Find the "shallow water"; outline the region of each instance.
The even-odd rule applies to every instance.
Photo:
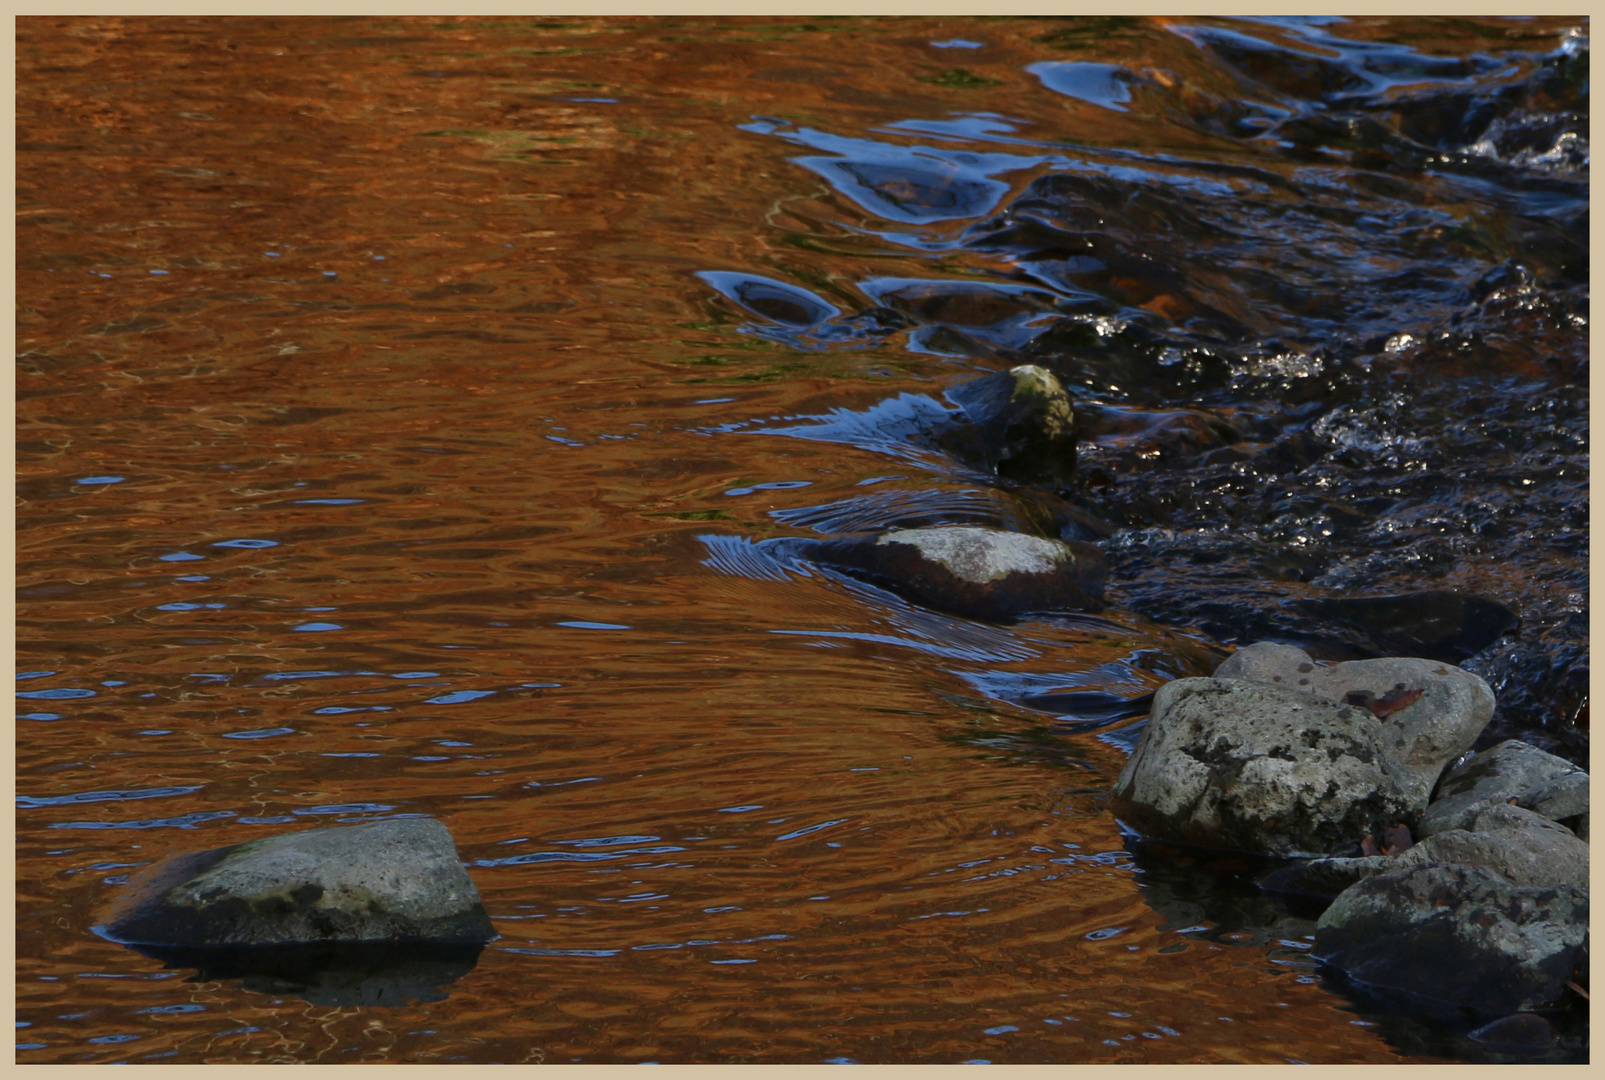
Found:
[[[1313,926],[1251,890],[1244,866],[1191,867],[1135,855],[1101,803],[1141,725],[1144,695],[1262,634],[1297,636],[1333,657],[1380,648],[1379,630],[1289,614],[1292,602],[1456,588],[1511,608],[1522,626],[1465,657],[1501,694],[1496,728],[1580,760],[1586,755],[1586,40],[1575,20],[1240,21],[989,19],[28,19],[18,41],[18,1061],[1373,1062],[1489,1058],[1454,1030],[1409,1025],[1327,983],[1306,957]],[[464,975],[387,1008],[153,960],[94,933],[128,875],[162,857],[290,829],[406,814],[437,816],[451,828],[500,934]],[[1113,564],[1109,610],[991,625],[926,611],[765,542],[938,521],[1102,537]],[[1023,360],[1052,367],[1077,396],[1088,444],[1071,491],[1024,490],[943,449],[947,387]]]

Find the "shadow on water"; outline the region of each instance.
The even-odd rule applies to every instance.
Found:
[[[446,987],[474,970],[484,946],[397,942],[320,942],[301,944],[225,948],[199,948],[132,945],[133,950],[164,963],[168,969],[195,969],[188,982],[236,981],[247,990],[270,995],[293,994],[314,1005],[337,1007],[366,1006],[397,1006],[446,1000]]]

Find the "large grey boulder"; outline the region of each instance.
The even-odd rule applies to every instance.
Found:
[[[974,426],[972,434],[979,447],[979,455],[1000,475],[1025,483],[1051,487],[1068,485],[1076,470],[1076,423],[1071,398],[1054,375],[1038,365],[1023,365],[964,383],[949,390],[947,396],[957,404]]]
[[[138,944],[213,947],[339,941],[405,940],[440,943],[483,943],[496,936],[474,885],[463,868],[450,833],[438,820],[408,818],[277,835],[179,858],[153,869],[107,926],[112,937]]]
[[[1290,690],[1240,680],[1194,678],[1171,681],[1157,691],[1148,723],[1114,788],[1111,809],[1129,825],[1155,838],[1283,856],[1321,856],[1399,822],[1412,823],[1425,804],[1424,795],[1413,795],[1412,776],[1384,752],[1382,724],[1366,711]]]
[[[1369,986],[1415,994],[1490,1015],[1508,1014],[1541,1005],[1560,997],[1588,933],[1587,893],[1568,885],[1538,888],[1515,886],[1485,867],[1423,862],[1362,880],[1339,895],[1318,920],[1314,956]]]
[[[1412,658],[1382,658],[1327,665],[1315,662],[1301,648],[1263,641],[1242,649],[1222,663],[1215,673],[1216,678],[1243,678],[1365,708],[1385,724],[1387,752],[1414,774],[1413,788],[1424,796],[1429,795],[1446,765],[1470,748],[1491,719],[1496,698],[1484,680],[1472,672],[1437,661]]]
[[[985,618],[1004,618],[1029,611],[1090,610],[1101,606],[1108,565],[1102,550],[1093,545],[972,526],[893,529],[873,539],[830,540],[820,545],[815,558],[857,571],[918,602],[957,613]]]
[[[1436,797],[1421,820],[1417,835],[1428,836],[1436,832],[1466,827],[1486,805],[1507,802],[1578,773],[1585,782],[1586,774],[1572,763],[1518,740],[1508,740],[1471,757],[1447,773],[1439,784]]]

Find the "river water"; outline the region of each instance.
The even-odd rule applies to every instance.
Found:
[[[1103,805],[1158,684],[1209,670],[1234,645],[1275,633],[1336,659],[1423,637],[1341,607],[1344,599],[1450,589],[1499,606],[1435,646],[1489,678],[1502,702],[1495,730],[1586,761],[1587,36],[1579,20],[513,19],[24,18],[18,38],[18,1060],[172,1062],[1386,1062],[1478,1058],[1463,1033],[1409,1022],[1345,993],[1307,959],[1314,926],[1255,893],[1241,864],[1162,862],[1134,853]],[[127,876],[165,856],[299,828],[413,814],[448,824],[500,934],[469,969],[381,1008],[353,992],[167,965],[96,934]],[[1107,611],[994,625],[945,615],[765,548],[762,540],[949,521],[1100,538],[1113,563]],[[1075,395],[1087,445],[1070,491],[1030,491],[947,454],[929,437],[956,382],[1023,361],[1051,367]]]

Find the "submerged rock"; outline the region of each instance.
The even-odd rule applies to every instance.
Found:
[[[432,819],[394,819],[348,827],[324,828],[268,837],[175,859],[155,868],[136,888],[135,896],[108,923],[109,934],[122,941],[144,945],[201,947],[255,946],[313,942],[402,940],[441,943],[483,943],[496,936],[477,891],[460,862],[452,837],[444,825]]]
[[[1290,690],[1242,680],[1193,678],[1171,681],[1156,692],[1151,718],[1114,788],[1111,809],[1128,824],[1154,838],[1282,856],[1318,856],[1401,821],[1412,822],[1426,803],[1409,773],[1385,754],[1382,723],[1364,710]]]
[[[1393,857],[1378,855],[1347,858],[1339,857],[1309,860],[1281,867],[1259,879],[1258,883],[1265,892],[1301,899],[1330,900],[1351,886],[1366,878],[1399,868]]]
[[[1539,888],[1516,886],[1482,866],[1424,863],[1366,878],[1336,897],[1317,923],[1315,957],[1372,988],[1404,992],[1489,1015],[1509,1014],[1541,1005],[1560,997],[1587,934],[1588,902],[1585,892],[1568,885]]]
[[[1448,763],[1471,747],[1493,716],[1495,701],[1491,689],[1478,675],[1434,660],[1406,658],[1386,658],[1350,661],[1330,666],[1316,663],[1300,648],[1262,641],[1239,651],[1222,663],[1215,673],[1216,678],[1241,678],[1307,693],[1326,700],[1354,705],[1366,710],[1384,723],[1386,752],[1414,775],[1412,793],[1427,798]]]
[[[1023,483],[1055,487],[1067,486],[1076,471],[1076,425],[1071,399],[1054,374],[1037,365],[1023,365],[961,384],[946,393],[975,425],[972,434],[976,446],[970,456],[979,456],[1000,475]]]
[[[1442,590],[1430,590],[1399,595],[1372,597],[1335,597],[1303,601],[1300,608],[1360,631],[1381,651],[1415,655],[1453,664],[1469,658],[1519,626],[1519,617],[1505,605],[1483,597]]]
[[[1570,762],[1518,740],[1507,740],[1466,760],[1444,775],[1438,787],[1436,798],[1422,817],[1417,835],[1428,836],[1436,832],[1465,827],[1489,804],[1508,802],[1534,790],[1579,773],[1586,782],[1586,774]]]
[[[1532,1056],[1544,1053],[1557,1043],[1554,1032],[1547,1018],[1534,1013],[1517,1013],[1499,1019],[1471,1031],[1467,1037],[1498,1052],[1515,1056]]]
[[[921,603],[962,614],[988,618],[1003,618],[1030,611],[1089,610],[1101,607],[1107,562],[1100,548],[1084,542],[1051,539],[979,527],[958,526],[891,530],[872,540],[834,540],[818,545],[816,558],[861,573]]]

